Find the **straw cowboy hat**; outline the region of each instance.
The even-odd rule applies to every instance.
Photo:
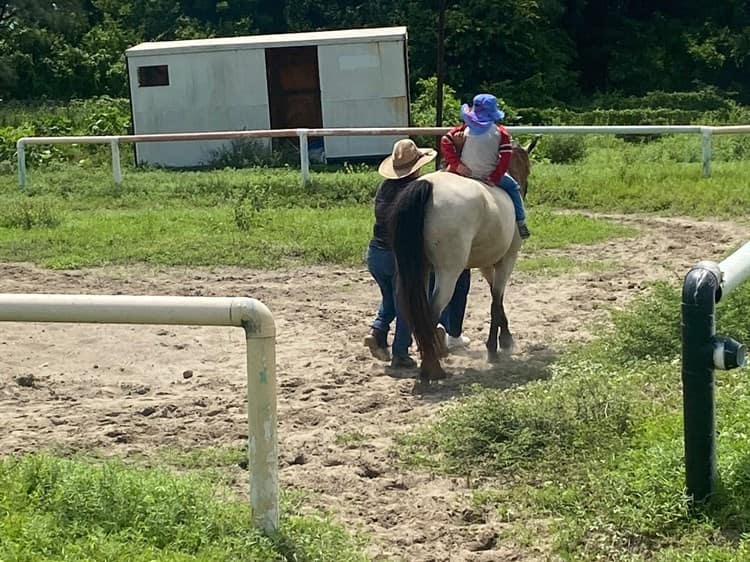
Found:
[[[396,142],[394,145],[392,154],[385,159],[380,165],[378,171],[380,175],[388,179],[397,179],[409,176],[431,161],[435,159],[436,155],[436,151],[428,148],[424,149],[419,149],[411,139],[403,139]]]

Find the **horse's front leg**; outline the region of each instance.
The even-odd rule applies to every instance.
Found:
[[[504,311],[502,307],[502,294],[498,299],[493,291],[490,314],[491,318],[490,328],[486,345],[488,356],[488,360],[491,364],[499,361],[498,348],[498,330],[501,323],[501,316],[504,316]]]
[[[486,344],[488,352],[488,361],[494,363],[499,361],[498,342],[502,353],[512,353],[514,349],[514,342],[513,337],[509,329],[509,323],[503,305],[504,293],[496,297],[493,290],[493,297],[491,307],[491,319],[490,330]]]
[[[514,353],[515,345],[513,337],[509,329],[509,324],[507,316],[504,309],[504,293],[500,297],[500,313],[499,324],[500,326],[499,343],[501,351],[505,353]]]

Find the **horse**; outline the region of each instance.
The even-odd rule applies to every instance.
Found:
[[[515,264],[522,242],[516,226],[513,204],[508,194],[501,188],[445,171],[438,171],[419,177],[405,187],[393,203],[389,223],[397,269],[397,293],[400,306],[416,340],[421,354],[420,377],[424,382],[447,377],[440,364],[440,356],[446,351],[437,331],[437,324],[440,314],[452,297],[458,277],[465,268],[479,268],[489,284],[492,296],[490,328],[486,346],[490,363],[498,361],[498,342],[502,351],[511,352],[514,345],[503,303],[504,291]],[[529,155],[536,145],[536,139],[525,148],[515,145],[508,171],[520,185],[522,196],[526,195],[530,165]],[[431,269],[436,277],[432,296],[428,295],[427,282]]]

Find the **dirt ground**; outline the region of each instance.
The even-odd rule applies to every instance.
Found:
[[[545,539],[532,548],[511,543],[502,534],[504,524],[489,514],[471,513],[468,482],[400,468],[392,455],[393,436],[427,421],[471,383],[503,388],[542,377],[568,343],[587,339],[599,321],[607,321],[607,309],[627,303],[649,280],[664,279],[678,283],[691,265],[702,259],[719,259],[750,236],[750,226],[683,219],[609,216],[640,231],[637,237],[547,253],[587,261],[608,260],[614,267],[603,273],[574,273],[549,278],[515,273],[506,295],[506,307],[519,352],[491,366],[486,363],[483,342],[489,322],[489,294],[479,273],[474,274],[464,332],[472,339],[469,348],[449,357],[444,364],[454,376],[429,393],[415,392],[415,371],[396,373],[370,357],[362,342],[379,300],[377,287],[364,268],[314,267],[269,272],[235,268],[174,268],[116,267],[77,271],[48,271],[26,264],[0,264],[0,292],[215,296],[253,296],[267,304],[276,317],[278,336],[279,426],[282,486],[309,492],[310,504],[332,512],[338,521],[373,538],[368,552],[375,558],[417,561],[546,560]],[[5,453],[52,449],[97,450],[120,456],[150,455],[158,448],[189,449],[241,445],[246,441],[244,333],[233,328],[4,323],[0,333],[0,448]]]

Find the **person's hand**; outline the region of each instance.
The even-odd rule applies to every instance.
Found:
[[[459,174],[466,177],[471,177],[472,175],[472,171],[469,167],[462,163],[459,163],[459,164],[456,170],[458,174]]]

